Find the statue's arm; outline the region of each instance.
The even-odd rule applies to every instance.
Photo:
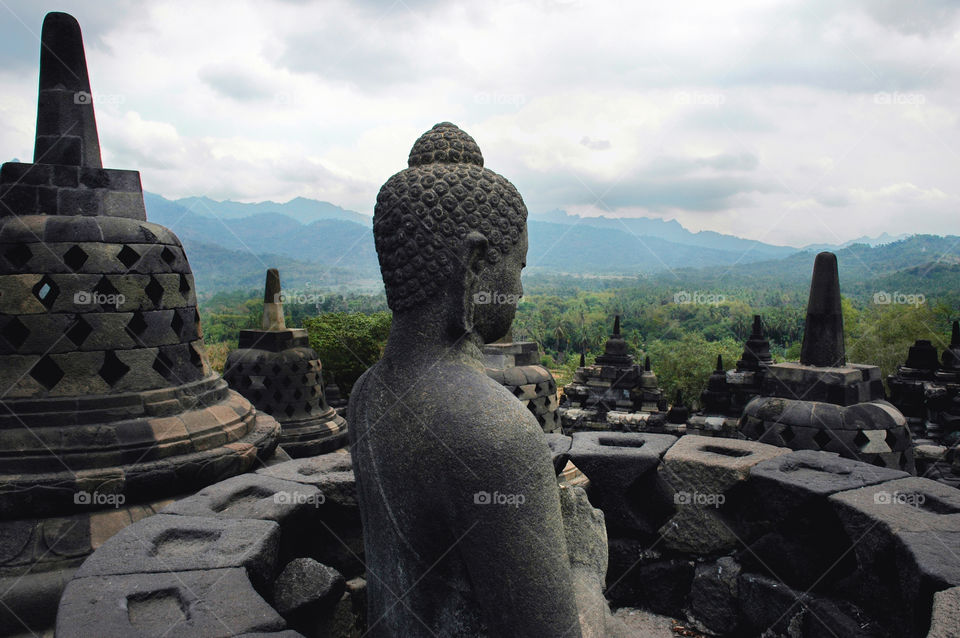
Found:
[[[494,420],[502,423],[491,423],[489,415],[476,437],[474,473],[460,473],[465,489],[459,491],[470,502],[457,504],[457,537],[461,539],[457,547],[467,567],[474,593],[482,609],[485,620],[494,636],[534,638],[581,638],[576,600],[567,553],[557,484],[548,449],[541,432],[530,414],[518,402],[516,410],[504,409]],[[529,419],[533,425],[517,428],[517,422],[523,423]]]

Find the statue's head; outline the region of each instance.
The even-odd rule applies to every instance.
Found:
[[[503,177],[483,167],[482,153],[473,139],[453,124],[440,122],[416,141],[409,156],[408,168],[389,178],[378,194],[374,217],[374,236],[389,307],[397,317],[407,313],[443,313],[452,332],[474,330],[488,343],[506,335],[514,318],[517,301],[522,293],[520,274],[525,264],[527,245],[526,222],[527,210],[517,189]]]

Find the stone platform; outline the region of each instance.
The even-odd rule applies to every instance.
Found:
[[[737,638],[764,634],[819,638],[831,636],[943,638],[950,635],[960,603],[960,498],[957,492],[938,483],[824,452],[798,451],[754,442],[694,436],[675,437],[642,433],[576,433],[572,438],[550,435],[555,465],[587,475],[589,496],[605,512],[610,551],[607,595],[619,606],[682,619],[669,625],[688,633]],[[362,543],[350,455],[338,452],[291,461],[219,483],[133,524],[101,545],[68,585],[57,616],[58,636],[127,635],[167,631],[183,638],[245,635],[354,637],[365,632]],[[310,575],[300,590],[284,585],[291,571]],[[177,611],[192,601],[206,603],[204,613],[187,616]],[[297,614],[304,606],[314,610],[308,627]],[[135,613],[117,614],[124,601],[136,601]],[[633,627],[657,627],[634,617]],[[304,559],[320,565],[304,569]],[[332,542],[316,542],[318,533]]]

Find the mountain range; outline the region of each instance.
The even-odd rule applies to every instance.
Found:
[[[763,281],[808,281],[813,252],[826,249],[839,253],[843,281],[864,282],[915,268],[911,282],[939,268],[960,268],[960,238],[927,236],[863,238],[840,245],[814,245],[799,249],[709,231],[691,232],[673,219],[582,217],[557,210],[529,216],[528,273],[551,273],[642,276],[674,281],[680,278],[705,285],[751,285]],[[266,267],[280,267],[286,287],[308,285],[335,290],[379,290],[379,269],[373,242],[371,217],[324,202],[299,197],[286,203],[264,202],[250,204],[196,197],[171,200],[146,192],[145,198],[149,221],[167,226],[183,240],[202,294],[220,290],[260,287]]]

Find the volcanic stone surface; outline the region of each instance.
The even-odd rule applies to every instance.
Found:
[[[0,578],[75,568],[106,533],[136,519],[135,508],[183,493],[245,471],[274,452],[280,424],[231,390],[208,364],[200,326],[193,275],[179,239],[166,228],[147,222],[139,172],[103,168],[81,32],[75,18],[63,13],[49,13],[42,27],[37,124],[34,163],[4,163],[0,169],[0,375],[4,406],[0,422]],[[52,547],[19,542],[22,529],[60,530]],[[95,517],[100,512],[113,512],[117,516]]]
[[[339,448],[347,443],[347,425],[345,419],[326,403],[323,386],[322,365],[315,351],[310,347],[307,332],[302,329],[289,329],[285,327],[279,272],[275,269],[268,269],[266,278],[262,330],[241,330],[239,340],[239,348],[228,355],[224,370],[224,377],[231,387],[252,402],[257,409],[273,416],[281,423],[280,444],[287,453],[294,457],[316,456]]]
[[[61,604],[61,617],[69,620],[58,620],[56,636],[83,638],[91,636],[147,636],[180,635],[228,638],[252,632],[266,632],[282,630],[286,625],[284,619],[255,591],[242,568],[98,576],[74,580],[66,587]],[[230,608],[232,613],[224,615],[223,610]]]

